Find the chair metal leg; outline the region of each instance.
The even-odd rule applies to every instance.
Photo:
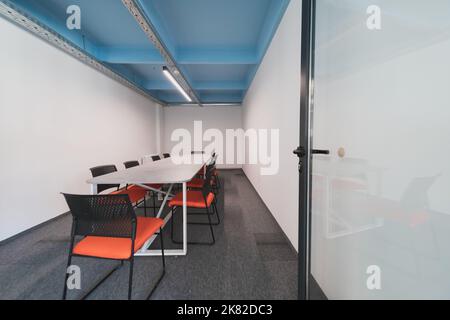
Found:
[[[222,189],[221,188],[221,184],[220,179],[218,175],[214,176],[214,178],[216,182],[218,190]]]
[[[163,233],[162,228],[160,228],[159,237],[160,235],[161,245],[161,252],[162,260],[163,270],[165,273],[165,261],[164,246]]]
[[[220,219],[219,213],[215,202],[214,200],[212,204],[213,206],[213,210],[214,210],[216,214],[217,220],[218,221],[217,224],[220,224],[221,220]]]
[[[153,214],[155,218],[157,214],[156,209],[156,193],[152,191],[153,205]]]
[[[85,294],[80,298],[80,300],[84,300],[85,299],[106,280],[117,270],[121,267],[121,264],[119,264],[112,270],[101,279]]]
[[[143,199],[144,205],[144,214],[146,218],[147,216],[147,208],[146,199],[146,195],[144,195],[144,201]]]
[[[64,286],[63,295],[62,299],[65,300],[66,300],[67,290],[67,281],[69,276],[67,270],[68,272],[68,269],[71,264],[72,255],[70,252],[69,254],[67,266],[65,271],[65,275]]]
[[[218,222],[214,222],[211,224],[215,226],[220,225],[221,220],[220,219],[217,207],[215,201],[212,203],[213,211],[211,212],[208,211],[208,215],[216,215],[217,221]],[[188,224],[195,225],[209,225],[209,223],[201,222],[188,222]],[[192,212],[188,214],[191,215],[203,215],[206,213],[196,212]]]
[[[213,227],[210,215],[209,214],[209,210],[210,209],[206,208],[208,214],[207,215],[209,223],[210,231],[211,231],[211,235],[213,240],[211,244],[215,244],[215,238],[214,234]]]
[[[175,209],[173,206],[171,209],[171,239],[173,243],[174,241],[174,223],[175,213]]]
[[[197,223],[193,222],[189,223],[189,222],[186,224],[197,225],[205,225],[209,226],[211,231],[212,237],[212,242],[198,242],[188,241],[187,244],[196,245],[214,245],[215,243],[215,238],[212,225],[213,226],[214,225],[211,220],[211,215],[212,215],[209,211],[207,207],[206,209],[206,213],[202,213],[207,215],[209,223]],[[178,244],[183,244],[183,242],[174,239],[173,228],[173,222],[175,210],[171,209],[173,210],[171,219],[172,221],[172,230],[171,239],[173,243]]]
[[[163,278],[165,274],[165,257],[164,250],[163,233],[162,228],[160,228],[159,237],[160,237],[161,245],[161,249],[162,265],[163,269],[161,274],[154,286],[148,295],[146,299],[149,300],[152,295],[156,289],[159,285]]]
[[[134,259],[134,255],[132,255],[130,259],[130,264],[129,279],[128,296],[128,300],[131,300],[132,294],[133,277]]]

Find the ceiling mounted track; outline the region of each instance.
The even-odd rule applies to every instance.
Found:
[[[195,92],[178,67],[174,59],[160,38],[155,28],[151,22],[145,14],[139,5],[135,0],[122,0],[122,2],[127,8],[132,15],[138,23],[143,31],[161,54],[166,63],[166,66],[171,74],[176,80],[179,84],[189,96],[194,103],[202,106],[200,100],[197,96]]]
[[[97,70],[127,87],[135,91],[149,99],[161,105],[166,105],[165,103],[153,97],[143,89],[139,87],[104,64],[77,46],[46,26],[43,25],[31,18],[7,1],[0,0],[0,15],[19,25],[35,35],[72,56],[78,60]]]

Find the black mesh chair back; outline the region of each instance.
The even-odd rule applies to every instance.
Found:
[[[214,167],[210,165],[208,165],[206,169],[205,182],[203,185],[202,192],[203,196],[205,199],[206,200],[208,196],[212,191],[212,182],[211,184],[213,172]]]
[[[91,172],[93,177],[96,177],[118,171],[115,165],[101,165],[103,166],[99,166],[91,168],[90,169]],[[108,189],[113,188],[119,189],[120,185],[116,184],[101,184],[97,185],[97,192],[99,193],[103,191]]]
[[[155,156],[151,156],[151,157],[153,161],[157,161],[161,160],[161,157],[158,155],[153,155]]]
[[[127,169],[138,166],[141,164],[138,161],[134,160],[133,161],[129,161],[125,162],[124,163],[125,168]]]
[[[73,218],[73,236],[93,236],[106,237],[129,238],[134,239],[136,231],[136,216],[129,199],[128,195],[77,195],[63,194],[68,205]]]
[[[165,158],[169,158],[171,155],[168,153],[164,153],[163,156]]]

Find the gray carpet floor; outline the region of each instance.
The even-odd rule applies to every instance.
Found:
[[[166,257],[166,275],[150,299],[297,299],[297,255],[285,238],[280,228],[250,183],[241,170],[220,171],[222,188],[218,198],[218,207],[222,223],[214,228],[217,243],[212,246],[189,245],[187,257]],[[5,243],[0,246],[0,299],[61,299],[71,223],[71,216],[64,216]],[[161,268],[161,257],[139,257],[135,259],[133,299],[143,299],[159,275]],[[75,299],[117,264],[117,262],[96,259],[74,258],[73,263],[81,268],[82,290],[71,290],[68,295],[68,299]],[[128,266],[126,262],[123,267],[117,271],[92,294],[88,299],[127,299]],[[210,235],[208,226],[188,225],[188,236],[190,240],[209,240]],[[179,246],[170,242],[170,223],[166,226],[164,241],[166,248],[175,248]],[[181,240],[181,212],[175,216],[175,236]],[[205,216],[190,216],[189,220],[207,221]],[[159,247],[159,242],[155,241],[152,246]]]

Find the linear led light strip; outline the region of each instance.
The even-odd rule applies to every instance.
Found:
[[[0,14],[28,30],[34,34],[74,57],[80,61],[92,67],[113,79],[148,98],[154,102],[162,105],[166,104],[156,99],[140,88],[135,85],[131,82],[91,56],[83,51],[75,45],[65,39],[53,31],[41,25],[25,15],[17,9],[12,7],[1,1],[0,2]]]
[[[166,70],[168,71],[163,73],[167,76],[166,72],[175,80],[175,84],[169,77],[169,79],[183,95],[190,102],[194,102],[201,105],[200,101],[191,87],[184,77],[174,61],[174,60],[164,45],[155,32],[153,27],[141,11],[135,0],[121,0],[138,23],[149,39],[155,46],[159,51],[166,62]],[[185,96],[187,95],[189,99]]]
[[[185,98],[187,100],[192,103],[192,99],[190,97],[180,85],[170,72],[168,68],[164,66],[162,70],[163,70],[163,72],[166,77],[177,89]]]

